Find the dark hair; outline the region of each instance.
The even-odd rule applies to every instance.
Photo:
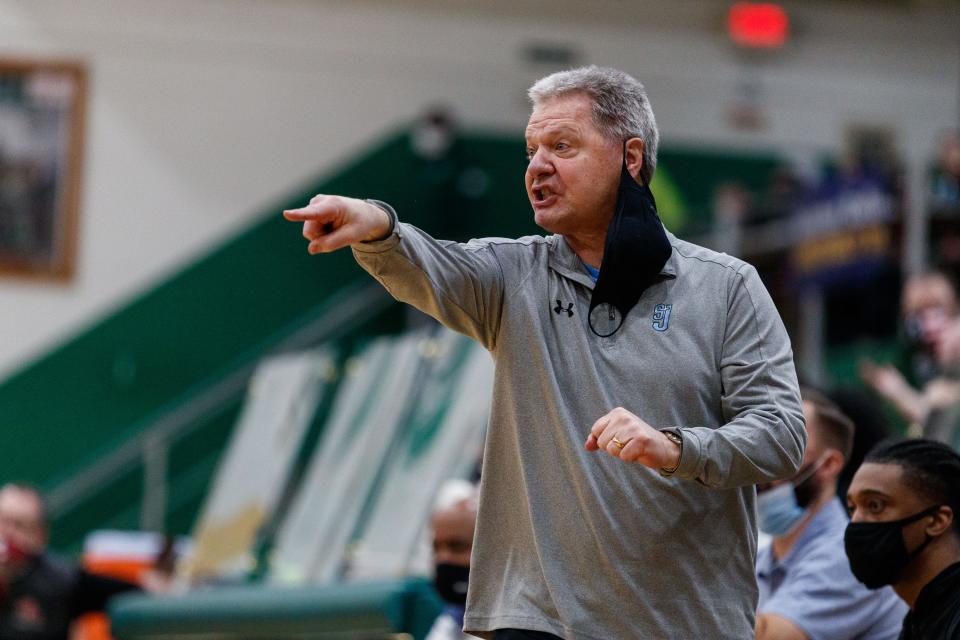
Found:
[[[814,415],[818,435],[825,445],[841,452],[845,461],[849,460],[853,448],[854,432],[854,423],[840,408],[837,404],[824,394],[810,387],[801,387],[801,394],[802,400],[813,405],[815,410]]]
[[[903,481],[912,490],[930,500],[931,504],[948,505],[954,513],[953,531],[960,538],[960,527],[957,523],[960,516],[960,455],[948,445],[928,439],[909,439],[911,440],[887,441],[881,443],[867,454],[863,462],[899,465],[903,470]]]

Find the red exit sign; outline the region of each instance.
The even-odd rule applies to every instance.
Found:
[[[749,48],[772,49],[780,48],[785,44],[789,31],[789,19],[782,7],[774,3],[736,2],[730,9],[728,15],[728,32],[732,40],[738,45]]]

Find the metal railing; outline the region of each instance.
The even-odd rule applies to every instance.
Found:
[[[140,524],[144,530],[163,531],[168,495],[167,471],[170,447],[205,424],[207,419],[224,411],[241,397],[261,358],[310,347],[324,341],[335,340],[356,328],[358,321],[369,319],[395,303],[377,283],[366,283],[340,292],[317,307],[316,316],[304,324],[273,337],[249,355],[231,371],[192,391],[187,398],[176,401],[176,406],[144,421],[134,435],[108,453],[99,457],[61,481],[46,494],[49,516],[55,519],[79,508],[123,476],[142,466],[143,472],[143,498],[141,503]]]

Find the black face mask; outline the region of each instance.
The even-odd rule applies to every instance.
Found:
[[[467,595],[469,574],[469,566],[456,565],[445,563],[440,563],[435,565],[434,587],[440,596],[446,603],[465,607]]]
[[[902,534],[903,527],[930,515],[939,509],[941,505],[934,505],[914,515],[899,520],[886,522],[867,522],[849,523],[846,529],[844,539],[845,549],[853,575],[868,588],[875,589],[895,583],[909,561],[921,553],[934,538],[927,536],[923,544],[908,553]]]
[[[635,305],[646,288],[653,284],[672,252],[672,248],[657,213],[654,197],[647,185],[638,184],[628,171],[624,154],[616,206],[607,232],[600,274],[593,290],[588,319],[590,328],[599,337],[609,337],[621,327],[627,314]]]

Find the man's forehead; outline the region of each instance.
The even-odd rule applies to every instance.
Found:
[[[23,517],[25,516],[33,519],[37,519],[41,518],[42,512],[42,506],[38,497],[31,491],[16,487],[8,486],[0,490],[0,512],[9,516]]]
[[[476,516],[471,510],[465,507],[440,510],[432,516],[432,526],[436,535],[449,535],[452,533],[467,532],[472,533],[475,526]]]
[[[581,129],[586,125],[592,124],[592,104],[590,98],[581,94],[572,94],[551,99],[537,106],[530,116],[526,130],[528,136],[546,130],[551,130],[555,128],[565,128]]]
[[[949,307],[955,298],[950,285],[945,279],[933,276],[928,278],[917,280],[908,285],[904,293],[904,306],[907,311],[916,311],[924,307]]]
[[[579,121],[571,119],[552,119],[552,120],[536,123],[531,122],[525,130],[525,137],[529,139],[535,136],[568,133],[575,133],[579,134],[583,130],[583,126]]]
[[[857,471],[852,480],[849,488],[848,495],[853,496],[859,495],[882,494],[888,496],[894,496],[906,491],[902,478],[903,469],[900,465],[885,463],[877,463],[865,462]]]

